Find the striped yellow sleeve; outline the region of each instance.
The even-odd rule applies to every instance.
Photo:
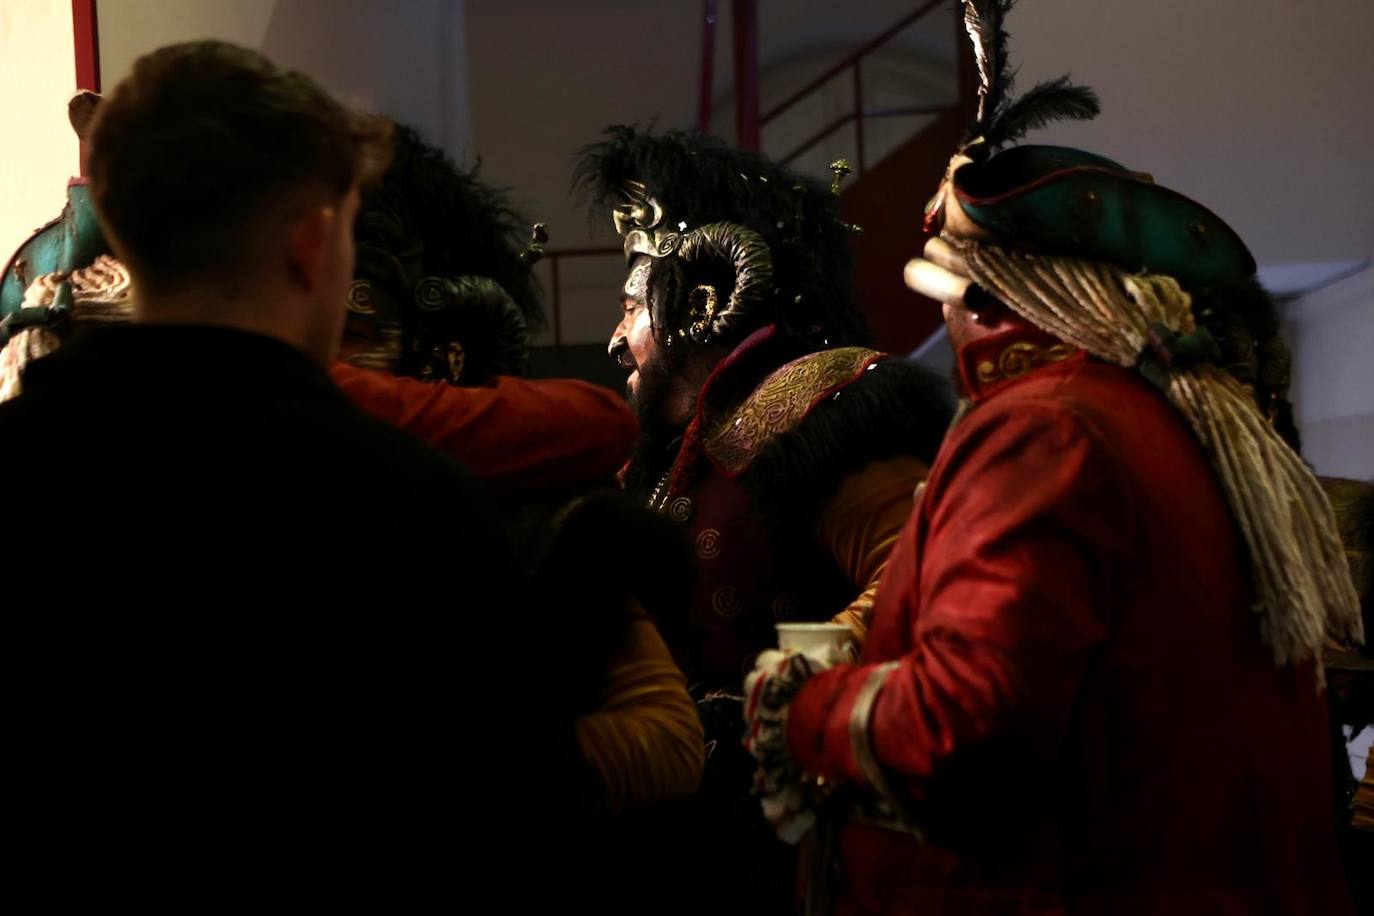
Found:
[[[599,709],[580,718],[576,726],[578,744],[584,757],[604,783],[606,811],[611,814],[692,793],[697,788],[704,764],[704,731],[681,673],[651,619],[636,606],[625,640],[602,680]]]
[[[1354,800],[1354,809],[1353,826],[1363,830],[1374,831],[1374,746],[1371,746],[1364,776],[1361,781]]]
[[[845,624],[853,630],[861,643],[865,638],[874,601],[888,557],[911,513],[915,488],[925,477],[928,468],[912,456],[898,456],[870,463],[844,479],[822,512],[818,525],[818,540],[860,591],[857,596],[832,622]]]

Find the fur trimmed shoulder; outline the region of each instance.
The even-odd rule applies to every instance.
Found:
[[[844,347],[810,353],[789,362],[773,371],[733,410],[716,423],[705,439],[705,451],[712,462],[725,474],[734,477],[744,472],[773,441],[795,429],[824,401],[852,385],[877,364],[882,355],[877,351],[859,347]]]
[[[788,430],[765,443],[752,458],[743,477],[758,504],[782,530],[807,530],[824,504],[832,496],[840,481],[871,462],[908,454],[930,467],[953,415],[954,399],[950,384],[928,369],[900,357],[880,356],[865,366],[850,384],[833,389]]]

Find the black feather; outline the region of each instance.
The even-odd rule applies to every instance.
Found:
[[[1061,120],[1090,120],[1100,112],[1099,98],[1090,88],[1069,83],[1069,77],[1065,75],[1053,80],[1040,83],[994,114],[992,122],[985,127],[983,135],[990,149],[1018,139],[1031,131]]]
[[[478,275],[494,279],[518,306],[531,331],[543,327],[542,290],[530,266],[519,256],[528,242],[531,222],[514,209],[506,192],[479,181],[477,165],[468,171],[459,167],[440,149],[426,143],[414,129],[398,124],[395,129],[392,164],[379,183],[364,193],[356,237],[361,241],[371,241],[392,252],[416,245],[423,246],[423,271],[428,275],[451,277]],[[388,229],[383,237],[373,238],[372,226],[378,222]]]
[[[1017,0],[964,0],[964,18],[965,28],[975,48],[975,58],[980,80],[980,115],[971,127],[966,142],[984,134],[995,114],[1004,107],[1014,85],[1015,71],[1008,65],[1009,37],[1004,27],[1005,19]]]

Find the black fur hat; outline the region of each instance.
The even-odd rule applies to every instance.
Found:
[[[544,323],[540,287],[523,252],[530,237],[530,226],[513,207],[504,192],[479,181],[477,168],[461,170],[442,151],[426,143],[412,128],[395,126],[392,164],[379,182],[365,190],[355,226],[357,262],[349,306],[350,333],[378,338],[384,361],[402,375],[446,380],[458,384],[478,384],[494,374],[522,374],[527,360],[530,333]],[[392,342],[399,333],[399,355]]]

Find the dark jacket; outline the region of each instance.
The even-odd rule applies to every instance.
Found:
[[[454,863],[478,869],[508,862],[501,824],[522,820],[518,796],[530,794],[523,763],[548,735],[532,705],[534,677],[506,678],[486,623],[513,595],[506,549],[485,490],[458,465],[352,407],[312,360],[276,340],[226,329],[138,325],[87,330],[26,371],[23,394],[0,408],[0,442],[9,484],[3,496],[7,576],[3,638],[13,827],[34,856],[34,875],[82,873],[90,886],[123,882],[184,901],[177,889],[260,900],[263,892],[356,901],[383,887],[389,901],[463,883]],[[459,825],[483,834],[480,851],[468,853]],[[493,749],[517,762],[492,767]]]

